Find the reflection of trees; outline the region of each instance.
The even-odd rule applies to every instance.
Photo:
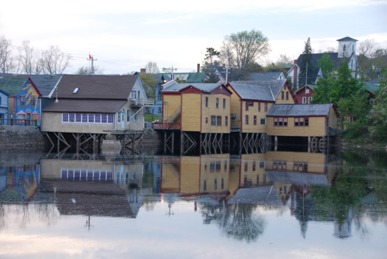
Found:
[[[313,202],[308,194],[307,196],[306,193],[302,193],[302,196],[301,194],[296,196],[296,207],[294,212],[295,216],[299,222],[300,223],[301,233],[304,238],[306,237],[306,233],[308,225],[308,221],[312,220],[313,218],[313,213],[314,207]]]
[[[366,228],[362,223],[360,215],[364,213],[364,207],[362,202],[368,191],[367,189],[368,183],[365,177],[365,168],[361,167],[350,167],[348,168],[344,168],[343,172],[339,173],[331,188],[327,188],[316,186],[312,187],[312,196],[316,206],[316,215],[322,219],[329,217],[333,217],[337,225],[336,229],[337,231],[336,235],[340,238],[349,236],[350,230],[350,225],[353,219],[357,228],[363,231],[362,233],[366,234]]]
[[[248,242],[251,242],[257,240],[259,236],[264,232],[264,228],[265,224],[264,219],[260,216],[254,215],[253,213],[257,205],[245,204],[235,204],[229,205],[223,204],[223,207],[220,203],[218,206],[210,205],[202,205],[201,210],[202,214],[204,218],[204,223],[208,224],[212,222],[216,223],[227,236],[230,237]]]
[[[59,213],[56,208],[56,205],[51,203],[31,203],[33,204],[26,203],[21,204],[12,204],[6,205],[4,204],[0,204],[0,230],[5,228],[7,224],[6,219],[11,220],[19,225],[20,228],[26,228],[30,224],[34,224],[37,222],[36,218],[40,221],[45,223],[49,226],[54,225],[56,221],[59,216]]]

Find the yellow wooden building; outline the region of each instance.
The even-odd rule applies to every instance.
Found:
[[[232,129],[240,130],[243,133],[266,133],[266,115],[273,104],[294,104],[295,102],[290,88],[285,79],[281,79],[278,80],[241,81],[231,82],[227,85],[232,93],[231,97],[231,125]]]
[[[331,136],[335,136],[339,131],[339,126],[338,121],[339,115],[334,105],[330,104],[274,104],[271,108],[267,115],[267,126],[266,135],[274,137],[276,144],[278,137],[307,137],[309,147],[313,148],[326,146]]]
[[[164,85],[163,94],[163,127],[170,128],[176,128],[188,132],[215,133],[229,133],[230,129],[230,99],[231,93],[224,85],[216,83],[177,83],[173,80]]]
[[[199,146],[205,150],[213,148],[221,148],[226,137],[230,132],[230,118],[231,104],[230,99],[231,93],[224,84],[216,83],[178,83],[173,80],[163,85],[162,97],[163,101],[162,115],[162,122],[156,125],[156,129],[164,130],[165,140],[170,139],[174,139],[173,132],[165,132],[169,130],[176,130],[180,132],[181,154],[194,147]],[[174,146],[172,142],[169,146]]]
[[[266,139],[267,121],[266,116],[272,105],[277,103],[290,104],[294,104],[295,102],[290,88],[285,79],[273,79],[269,80],[241,81],[230,82],[227,86],[232,93],[231,98],[231,142],[237,143],[240,145],[235,148],[241,152],[245,151],[250,152],[264,151],[262,149],[265,145]]]

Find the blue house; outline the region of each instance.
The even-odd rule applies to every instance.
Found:
[[[0,125],[2,125],[7,124],[8,114],[8,98],[9,94],[4,91],[0,89]]]

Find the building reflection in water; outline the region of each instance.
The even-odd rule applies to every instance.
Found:
[[[289,208],[293,216],[299,221],[301,233],[306,236],[308,221],[335,221],[334,234],[340,238],[350,236],[351,213],[347,210],[346,219],[336,223],[332,214],[322,217],[316,215],[316,205],[311,196],[312,190],[315,186],[329,188],[342,163],[333,156],[321,153],[270,151],[266,153],[233,155],[227,154],[214,154],[195,156],[162,156],[134,159],[110,158],[76,159],[63,157],[54,159],[44,158],[30,164],[10,166],[2,163],[0,170],[1,204],[20,204],[37,203],[46,205],[46,215],[50,205],[55,210],[50,214],[71,215],[86,215],[86,227],[92,226],[91,216],[123,217],[136,218],[140,209],[150,210],[159,202],[168,203],[168,209],[165,213],[170,216],[174,215],[173,203],[178,200],[192,201],[194,211],[200,211],[204,224],[217,224],[225,235],[250,242],[256,240],[264,231],[266,223],[263,217],[256,213],[257,209],[284,211]],[[2,219],[4,220],[4,210],[2,206]]]

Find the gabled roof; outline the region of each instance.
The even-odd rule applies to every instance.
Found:
[[[177,83],[176,81],[172,80],[163,85],[163,93],[166,92],[178,92],[185,88],[189,86],[192,86],[204,92],[210,93],[208,92],[210,92],[222,84],[220,83]]]
[[[264,73],[255,72],[251,73],[248,73],[247,77],[246,75],[246,80],[270,80],[279,79],[282,73],[283,78],[284,76],[282,72],[266,72]]]
[[[337,40],[338,41],[357,41],[357,40],[347,36],[347,37],[342,38]]]
[[[189,74],[187,79],[187,83],[202,83],[206,78],[207,77],[205,73],[201,72],[197,73],[191,73]]]
[[[307,87],[313,90],[315,90],[317,87],[317,85],[313,85],[310,84],[306,85],[305,85],[300,88],[301,89],[296,90],[296,93],[300,92],[302,90]]]
[[[4,74],[0,74],[0,89],[9,94],[9,96],[13,96],[17,95],[19,91],[20,91],[24,84],[27,80],[29,76],[28,75],[24,75]]]
[[[270,80],[248,81],[234,81],[229,83],[231,86],[242,99],[254,100],[269,101],[274,101],[280,92],[286,81],[285,79],[280,80],[274,79],[276,80]]]
[[[31,75],[30,77],[35,86],[36,86],[42,95],[43,96],[49,96],[50,93],[55,87],[59,81],[61,77],[61,75]]]
[[[333,107],[333,104],[276,104],[272,105],[268,113],[267,112],[267,116],[285,116],[289,117],[302,116],[328,116],[331,108]]]
[[[58,96],[59,99],[65,98],[68,99],[92,99],[115,100],[127,100],[136,81],[139,76],[133,75],[126,75],[122,76],[118,75],[63,75],[57,86]]]
[[[339,66],[342,59],[337,58],[339,57],[337,52],[328,52],[326,53],[302,54],[298,57],[297,61],[297,65],[300,66],[306,61],[304,60],[308,60],[308,82],[315,82],[319,72],[319,61],[322,57],[325,54],[329,55],[330,58],[336,70]],[[306,80],[302,77],[301,76],[300,81],[304,82]],[[298,71],[301,73],[304,71]],[[302,85],[305,83],[301,83]]]

